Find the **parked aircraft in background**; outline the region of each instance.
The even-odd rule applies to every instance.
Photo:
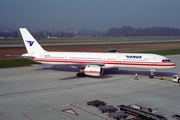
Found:
[[[57,39],[59,37],[51,37],[47,35],[47,38],[50,39]]]
[[[44,64],[63,66],[63,65],[68,66],[76,67],[80,69],[80,72],[77,73],[77,76],[83,76],[87,75],[92,76],[99,76],[103,75],[103,73],[104,69],[113,68],[141,68],[150,69],[151,71],[155,71],[158,69],[167,69],[174,68],[175,64],[171,62],[168,58],[160,55],[154,54],[133,53],[104,53],[84,52],[52,52],[44,50],[40,45],[28,31],[26,28],[20,28],[20,30],[25,46],[27,50],[27,53],[26,53],[21,56],[27,58],[31,58],[36,62],[38,62]]]

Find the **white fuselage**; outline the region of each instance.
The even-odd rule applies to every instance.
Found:
[[[34,60],[34,61],[39,62],[44,64],[61,65],[79,66],[88,65],[92,65],[92,64],[101,66],[101,64],[103,68],[118,68],[122,67],[131,68],[137,68],[156,69],[165,69],[174,68],[175,66],[175,64],[169,61],[168,58],[165,57],[160,55],[155,54],[151,54],[131,53],[101,53],[83,52],[45,52],[41,53],[36,53]]]

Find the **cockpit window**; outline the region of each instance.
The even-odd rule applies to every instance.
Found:
[[[164,60],[161,61],[163,62],[172,62],[168,59],[164,59]]]

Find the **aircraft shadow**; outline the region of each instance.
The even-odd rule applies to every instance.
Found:
[[[48,66],[44,67],[43,67],[39,69],[36,69],[36,71],[45,70],[52,70],[57,71],[70,72],[74,72],[75,73],[74,76],[73,76],[66,78],[62,78],[58,80],[67,80],[76,79],[80,79],[84,77],[77,77],[76,74],[77,73],[79,72],[79,69],[66,66],[65,67],[63,66],[64,67],[50,66],[46,67]],[[102,76],[96,77],[90,76],[86,76],[94,79],[105,79],[113,77],[113,76],[109,74],[105,74]]]
[[[131,75],[135,75],[136,72],[138,75],[149,76],[150,75],[150,71],[146,70],[142,71],[144,70],[106,70],[105,69],[104,74],[122,74]],[[178,73],[170,72],[163,72],[158,71],[154,72],[155,76],[158,76],[171,77],[175,74],[176,74]]]
[[[104,72],[103,76],[98,77],[88,76],[89,77],[95,79],[105,79],[113,77],[113,75],[122,75],[120,74],[129,75],[134,75],[136,72],[138,75],[149,76],[150,72],[151,71],[145,70],[134,70],[136,69],[128,70],[117,70],[105,69]],[[47,66],[49,67],[44,67],[39,69],[35,69],[38,71],[39,70],[49,70],[60,71],[67,72],[65,71],[69,72],[78,72],[80,71],[76,68],[69,67],[65,66],[67,67],[62,66],[64,67],[51,66]],[[175,74],[176,74],[178,73],[168,72],[162,72],[156,71],[155,74],[157,76],[171,77]],[[76,77],[76,74],[76,73],[75,74],[75,75],[67,78],[63,78],[59,80],[64,80],[77,79],[77,78],[80,79],[84,77]]]
[[[43,67],[39,69],[36,69],[37,71],[42,70],[49,70],[60,71],[67,72],[65,71],[70,72],[78,72],[80,71],[76,68],[68,67],[64,67],[50,66],[46,67],[48,66],[44,67]]]
[[[102,76],[97,77],[93,76],[84,76],[87,77],[95,79],[107,79],[112,77],[114,76],[108,75],[104,75]],[[81,79],[85,77],[77,77],[75,74],[75,76],[64,78],[58,79],[61,80],[68,80],[77,79]]]

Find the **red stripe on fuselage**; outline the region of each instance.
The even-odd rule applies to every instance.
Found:
[[[86,73],[99,74],[101,72],[93,71],[83,71]]]
[[[130,61],[108,61],[104,60],[100,61],[86,60],[80,60],[64,59],[39,59],[35,58],[34,61],[39,62],[54,62],[58,64],[59,63],[79,64],[88,64],[99,63],[111,65],[115,64],[118,65],[130,65],[145,66],[175,66],[175,64],[174,63],[170,63],[156,62],[142,62],[136,61],[138,62]]]

